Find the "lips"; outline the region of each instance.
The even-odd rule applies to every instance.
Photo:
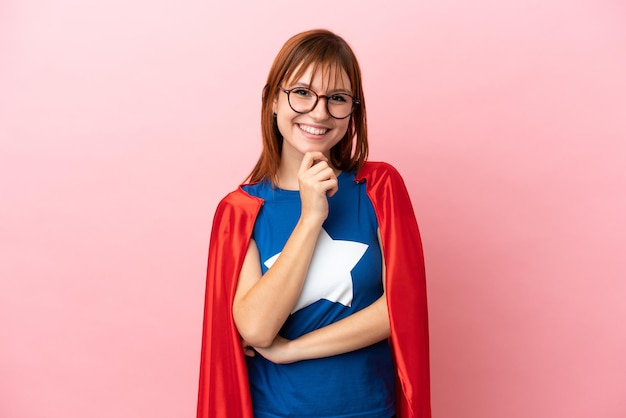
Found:
[[[314,127],[309,125],[299,124],[299,128],[305,132],[314,135],[323,135],[329,130],[326,128],[322,128]]]

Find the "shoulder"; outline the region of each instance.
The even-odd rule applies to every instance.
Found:
[[[357,175],[356,181],[361,182],[365,182],[368,195],[373,202],[386,202],[390,201],[405,202],[411,202],[406,185],[402,177],[396,168],[389,163],[381,162],[366,162]]]
[[[393,183],[398,182],[403,183],[402,177],[396,168],[391,164],[384,162],[376,162],[366,161],[356,176],[356,180],[364,180],[372,182],[389,181]]]
[[[255,213],[263,203],[263,199],[250,195],[242,185],[235,190],[229,193],[224,197],[221,200],[218,205],[216,212],[216,216],[226,213],[232,213],[233,211],[244,212],[251,212]]]

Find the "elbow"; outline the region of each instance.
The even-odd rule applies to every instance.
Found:
[[[236,320],[235,319],[235,324],[242,339],[250,346],[258,348],[266,348],[271,346],[277,334],[275,334],[263,329],[263,327],[258,324],[250,323],[252,324],[243,324]]]
[[[274,340],[275,336],[262,335],[262,333],[254,332],[245,332],[239,331],[242,338],[249,346],[257,348],[267,348],[271,346]]]
[[[273,339],[261,339],[255,340],[251,342],[246,339],[244,339],[248,344],[248,345],[253,347],[256,348],[268,348],[272,345],[273,341]]]

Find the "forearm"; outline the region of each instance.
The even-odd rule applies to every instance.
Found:
[[[326,357],[341,354],[359,349],[373,344],[388,338],[390,334],[390,329],[386,298],[384,293],[376,302],[360,311],[335,323],[311,332],[291,341],[280,338],[270,347],[266,349],[257,349],[261,355],[277,363],[289,363],[303,360]]]
[[[236,296],[233,311],[235,322],[242,337],[254,345],[262,347],[270,345],[295,305],[301,291],[321,227],[321,223],[312,222],[305,219],[300,219],[274,265],[260,278],[249,278],[249,269],[256,267],[244,265],[240,279],[244,287],[246,281],[254,280],[253,284]],[[257,256],[253,263],[260,263]]]

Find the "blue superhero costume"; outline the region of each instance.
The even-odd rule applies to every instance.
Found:
[[[299,300],[279,333],[284,338],[293,339],[342,319],[370,305],[383,294],[382,275],[382,256],[378,240],[378,223],[364,184],[355,182],[355,174],[343,172],[338,177],[338,192],[329,199],[329,214],[322,227]],[[272,363],[259,356],[246,358],[255,418],[300,417],[351,417],[372,418],[389,417],[394,414],[394,368],[387,340],[374,345],[341,355],[280,365]],[[301,203],[299,192],[274,188],[268,181],[242,187],[250,195],[263,199],[264,204],[257,216],[252,236],[259,250],[263,274],[267,271],[279,255],[300,217]]]

